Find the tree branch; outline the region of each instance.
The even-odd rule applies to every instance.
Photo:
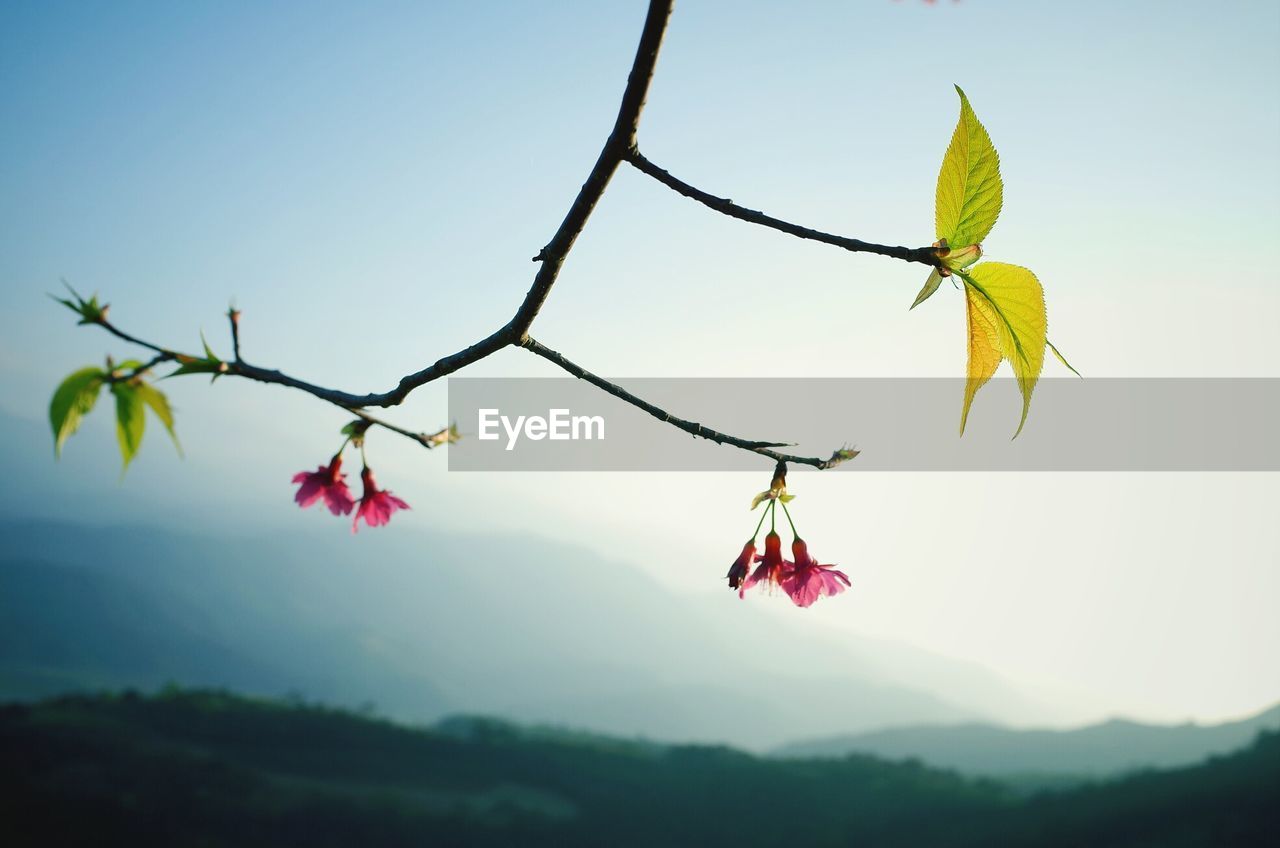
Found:
[[[938,267],[937,247],[910,248],[872,243],[853,238],[838,236],[787,222],[764,213],[736,205],[730,200],[707,193],[681,180],[654,164],[641,154],[637,147],[632,147],[627,154],[628,162],[637,169],[682,195],[725,215],[782,232],[803,239],[812,240],[839,247],[849,251],[871,253],[906,261]]]
[[[237,354],[231,371],[252,380],[295,388],[345,408],[388,407],[400,404],[415,389],[478,361],[509,345],[520,343],[540,311],[557,279],[566,257],[617,169],[635,143],[636,133],[661,44],[674,0],[651,0],[614,126],[595,164],[553,237],[534,259],[542,263],[528,292],[511,320],[489,336],[418,371],[402,378],[394,389],[380,393],[356,394],[320,386],[288,375],[278,370],[256,367],[240,359],[238,331],[232,318],[233,344]],[[120,338],[159,352],[165,350],[118,331],[104,320],[101,325]]]
[[[827,469],[856,456],[858,452],[849,448],[835,451],[829,459],[798,456],[776,452],[773,448],[788,447],[789,443],[745,440],[675,416],[659,407],[642,399],[619,386],[586,370],[557,352],[526,336],[521,346],[551,362],[577,378],[582,379],[611,395],[642,410],[660,421],[667,423],[696,437],[707,439],[723,445],[728,445],[768,457],[776,461],[808,465],[820,469]]]
[[[513,334],[512,343],[521,343],[545,301],[565,259],[616,170],[636,143],[636,134],[663,37],[674,0],[650,0],[645,22],[614,126],[591,172],[551,241],[533,259],[542,263],[531,287],[519,309],[508,326]]]
[[[341,408],[368,423],[411,439],[429,449],[454,439],[452,427],[429,434],[412,431],[370,415],[365,408],[397,406],[417,388],[474,363],[507,346],[519,345],[547,359],[566,371],[692,435],[762,455],[782,464],[788,462],[825,469],[858,455],[856,450],[840,449],[827,459],[789,455],[773,450],[787,443],[744,440],[677,417],[576,365],[528,336],[528,331],[544,305],[568,255],[620,164],[625,161],[679,192],[725,214],[801,237],[861,252],[871,252],[913,262],[936,265],[936,250],[883,246],[822,233],[740,207],[681,182],[645,159],[637,149],[637,130],[674,0],[651,0],[614,125],[590,173],[550,241],[533,259],[541,264],[531,286],[513,317],[502,327],[473,344],[400,379],[395,388],[381,393],[355,394],[314,384],[277,370],[251,365],[240,356],[239,312],[233,307],[228,311],[234,359],[221,365],[221,374],[297,389]],[[105,310],[91,321],[119,339],[151,350],[158,355],[147,367],[166,361],[199,359],[145,341],[119,329],[106,319]]]
[[[256,368],[238,359],[239,347],[238,311],[232,310],[229,314],[237,359],[226,363],[227,370],[221,376],[238,376],[253,380],[296,388],[335,405],[366,422],[403,436],[431,449],[449,439],[450,427],[433,433],[420,433],[403,428],[365,412],[359,405],[347,402],[345,393],[327,389],[290,378],[279,372]],[[120,329],[104,317],[93,322],[114,336],[132,344],[158,352],[150,361],[117,379],[128,379],[139,375],[165,362],[198,359],[202,357],[182,353],[148,342]]]

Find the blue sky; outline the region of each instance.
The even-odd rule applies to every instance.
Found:
[[[641,2],[461,3],[5,3],[0,21],[0,409],[39,420],[53,385],[71,368],[128,350],[72,323],[45,296],[63,278],[110,301],[122,327],[192,348],[202,328],[218,350],[228,348],[221,315],[231,297],[242,310],[248,359],[349,390],[385,390],[399,377],[486,334],[510,317],[533,276],[532,254],[551,236],[611,125],[643,12]],[[933,181],[958,111],[952,83],[963,85],[1002,154],[1006,204],[986,255],[1032,267],[1046,286],[1052,339],[1090,376],[1280,376],[1275,343],[1280,177],[1280,7],[1260,3],[684,2],[675,13],[639,135],[649,158],[705,189],[821,229],[892,243],[931,242]],[[1223,717],[1280,700],[1280,629],[1260,598],[1276,595],[1280,543],[1264,504],[1276,501],[1274,475],[847,475],[803,480],[806,523],[822,530],[824,557],[853,565],[859,591],[810,615],[813,628],[848,628],[960,655],[1032,684],[1043,680],[1080,692],[1080,704],[1158,717]],[[804,243],[717,216],[622,168],[575,251],[533,335],[599,373],[616,376],[959,376],[964,363],[962,303],[948,290],[909,314],[920,269]],[[741,511],[758,481],[735,475],[448,476],[441,458],[383,439],[369,446],[382,480],[420,507],[407,522],[539,531],[618,552],[681,591],[709,593],[750,520]],[[180,464],[155,435],[120,490],[113,475],[87,485],[103,502],[166,492],[156,514],[168,522],[213,505],[230,517],[316,532],[336,529],[291,511],[287,475],[330,453],[342,416],[305,397],[252,385],[172,383],[188,458]],[[107,420],[92,421],[51,475],[114,449]],[[444,385],[415,394],[399,420],[424,428],[443,423]],[[468,374],[553,375],[547,362],[506,350]],[[1133,632],[1137,614],[1156,622],[1160,638]],[[745,615],[794,614],[757,605]]]

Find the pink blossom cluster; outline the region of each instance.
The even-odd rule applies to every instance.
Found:
[[[783,559],[781,537],[773,530],[765,536],[765,550],[763,555],[757,553],[755,538],[748,542],[732,565],[727,575],[730,587],[738,589],[740,598],[745,597],[745,592],[755,586],[770,587],[777,586],[799,607],[809,607],[820,597],[837,595],[851,585],[848,576],[831,565],[820,564],[808,551],[806,542],[799,538],[792,541],[793,560]],[[757,564],[754,570],[750,570],[753,563]]]
[[[832,565],[821,564],[808,551],[807,544],[797,533],[786,504],[793,496],[786,494],[784,471],[775,478],[770,490],[756,497],[755,505],[767,501],[766,512],[772,521],[776,520],[776,509],[780,504],[794,535],[791,547],[793,559],[785,559],[782,552],[782,539],[772,525],[764,540],[764,554],[757,553],[756,539],[766,516],[762,515],[755,532],[731,566],[726,576],[730,587],[738,590],[739,598],[744,598],[747,590],[759,586],[765,589],[779,588],[799,607],[809,607],[821,597],[833,597],[852,585],[847,575]]]
[[[352,524],[352,533],[357,532],[359,521],[363,518],[368,526],[375,527],[387,524],[395,510],[410,509],[406,502],[389,491],[378,489],[372,470],[365,464],[360,475],[364,492],[357,503],[345,480],[346,474],[342,472],[342,451],[340,450],[327,465],[323,465],[312,472],[302,471],[294,475],[292,482],[300,485],[294,499],[300,507],[307,508],[321,499],[334,516],[355,513]]]

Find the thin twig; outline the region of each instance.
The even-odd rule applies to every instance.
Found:
[[[412,431],[378,418],[362,410],[349,408],[347,411],[371,425],[377,426],[415,441],[428,450],[433,449],[449,441],[450,427],[445,427],[433,433],[424,433]]]
[[[103,379],[107,383],[128,382],[150,371],[159,364],[174,360],[175,356],[170,353],[159,353],[145,363],[139,365],[123,373],[117,374],[113,371]]]
[[[130,378],[139,376],[153,369],[157,366],[166,362],[172,361],[176,358],[173,354],[166,352],[164,353],[159,353],[150,360],[134,369],[129,376]]]
[[[239,322],[240,311],[233,306],[228,309],[227,315],[230,327],[230,331],[233,347],[233,359],[237,362],[241,361]]]
[[[104,317],[93,322],[111,334],[125,341],[174,359],[179,356],[177,352],[143,340],[121,330]]]
[[[746,440],[707,427],[699,423],[680,418],[611,382],[592,373],[530,337],[526,337],[521,346],[551,362],[577,378],[585,380],[613,396],[642,410],[660,421],[667,423],[696,437],[735,447],[768,457],[780,463],[788,462],[807,465],[820,469],[830,468],[857,455],[857,451],[844,449],[834,452],[830,458],[804,457],[777,452],[772,448],[787,447],[790,443]]]
[[[934,247],[911,248],[878,244],[827,233],[787,222],[761,212],[736,205],[730,200],[707,193],[677,178],[645,158],[635,146],[628,151],[627,159],[636,169],[650,176],[680,194],[723,214],[751,223],[767,227],[799,238],[816,241],[842,248],[849,251],[871,253],[905,261],[938,266],[938,249]]]

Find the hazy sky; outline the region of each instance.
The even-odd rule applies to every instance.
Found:
[[[0,24],[0,409],[39,420],[57,379],[77,366],[130,351],[72,320],[44,296],[63,278],[110,301],[118,324],[176,346],[196,347],[200,328],[225,353],[224,309],[232,296],[242,309],[246,358],[349,390],[376,390],[495,329],[513,313],[536,268],[529,260],[554,230],[609,132],[645,6],[643,2],[545,3],[4,3]],[[1032,266],[1046,287],[1052,337],[1087,376],[1278,376],[1280,155],[1280,6],[1269,2],[694,2],[678,3],[646,110],[639,143],[650,159],[708,190],[821,229],[894,244],[932,241],[934,179],[958,112],[952,83],[962,84],[1001,152],[1006,189],[1003,217],[986,244],[988,257]],[[851,572],[855,590],[805,613],[760,598],[741,614],[803,616],[811,628],[846,628],[979,662],[1029,687],[1051,686],[1085,715],[1117,711],[1152,718],[1223,718],[1280,701],[1280,538],[1275,474],[873,474],[795,475],[796,517],[814,549]],[[570,259],[533,335],[599,373],[614,376],[957,376],[964,368],[963,300],[949,288],[910,314],[921,268],[799,241],[715,215],[623,167]],[[443,458],[384,437],[369,442],[381,480],[417,507],[395,523],[538,531],[614,553],[708,604],[734,603],[719,580],[753,522],[744,508],[768,477],[761,475],[446,475]],[[342,526],[293,510],[288,476],[331,453],[344,416],[303,395],[231,381],[195,381],[170,383],[188,458],[181,463],[155,433],[121,488],[112,472],[85,481],[109,517],[124,503],[145,505],[159,521],[285,526],[306,533],[344,532]],[[88,454],[114,451],[108,419],[92,420],[49,474],[76,474]],[[423,429],[444,423],[445,385],[419,391],[397,419]],[[559,376],[548,363],[511,349],[467,374]],[[977,399],[973,420],[1017,415]],[[749,422],[715,422],[753,437]]]

